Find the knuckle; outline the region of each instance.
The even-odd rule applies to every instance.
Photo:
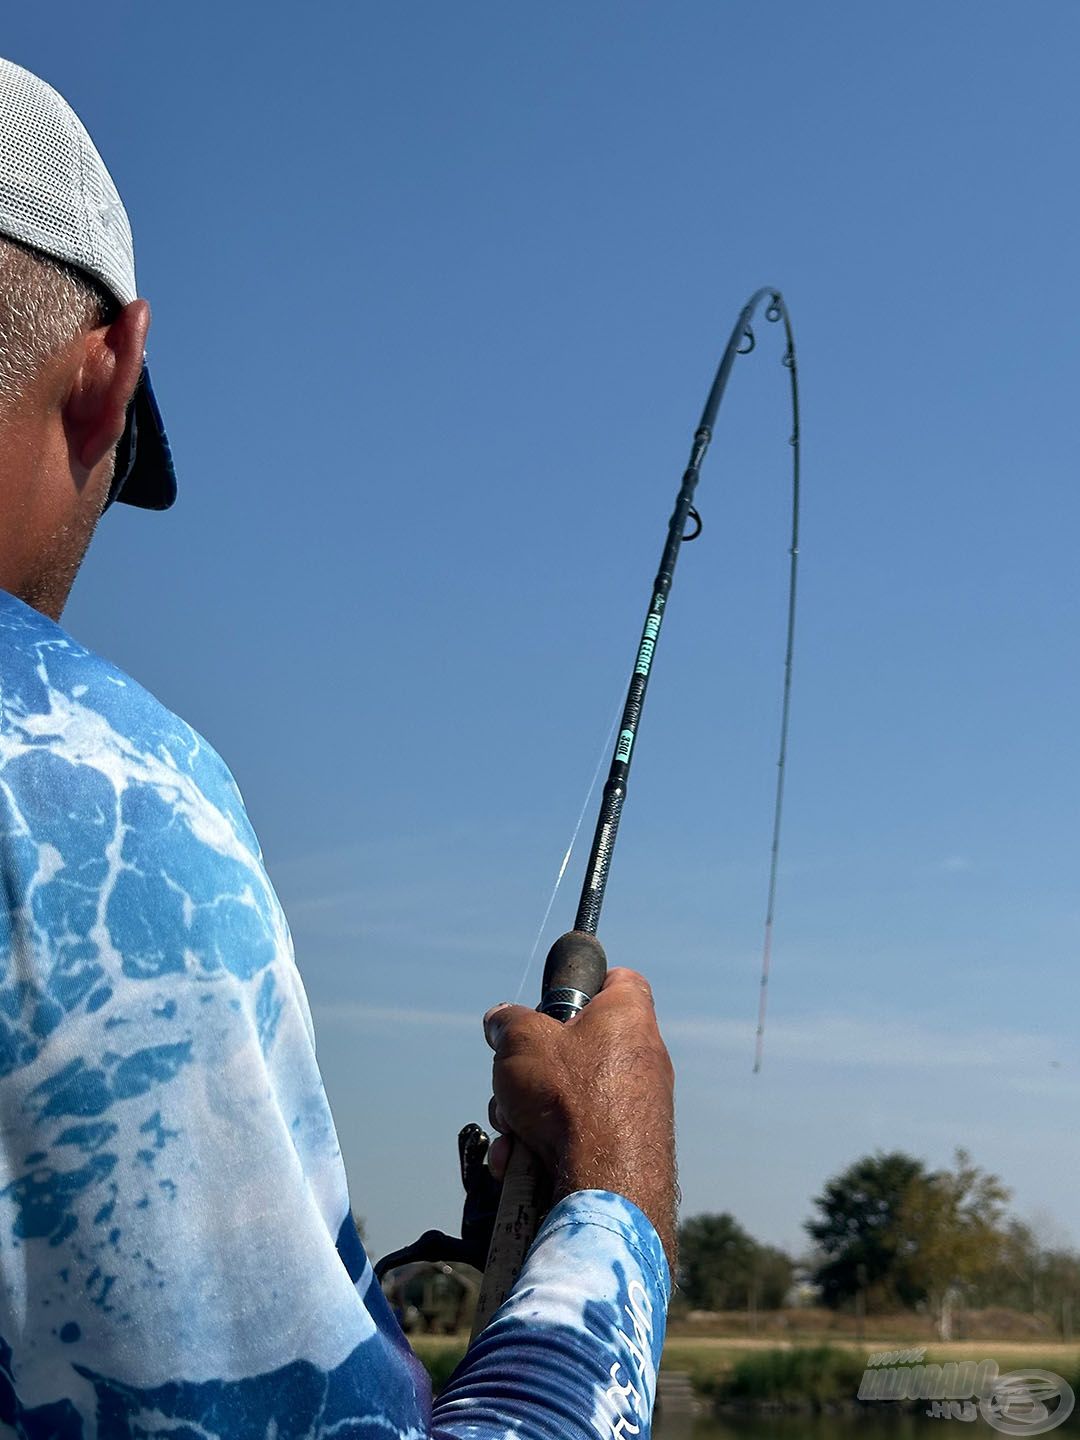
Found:
[[[490,1043],[499,1058],[513,1056],[531,1050],[537,1043],[539,1026],[535,1023],[547,1019],[523,1006],[508,1006],[497,1012],[487,1032]]]
[[[536,1046],[537,1039],[534,1028],[529,1022],[529,1011],[524,1016],[518,1015],[510,1017],[502,1027],[497,1048],[499,1056],[509,1058],[531,1052]]]
[[[614,985],[653,1004],[653,993],[651,985],[644,975],[637,971],[627,967],[616,967],[609,972],[608,978]]]

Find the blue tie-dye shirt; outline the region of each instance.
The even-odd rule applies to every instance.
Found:
[[[0,1428],[36,1440],[111,1440],[115,1437],[388,1440],[436,1436],[499,1440],[647,1437],[670,1279],[656,1231],[631,1203],[604,1191],[574,1194],[551,1211],[514,1290],[437,1401],[389,1309],[356,1235],[337,1138],[316,1063],[311,1020],[286,924],[232,776],[208,744],[144,690],[35,611],[0,591],[0,1048]]]

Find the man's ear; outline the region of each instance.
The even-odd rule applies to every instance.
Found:
[[[150,322],[150,307],[145,299],[137,299],[122,309],[114,321],[91,332],[85,338],[85,351],[62,409],[72,455],[88,473],[116,446],[124,430],[127,410],[143,368],[146,339]]]

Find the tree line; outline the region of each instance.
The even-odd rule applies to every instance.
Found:
[[[679,1287],[690,1307],[709,1310],[776,1309],[786,1302],[798,1269],[809,1275],[826,1306],[870,1314],[909,1308],[932,1308],[942,1339],[950,1338],[953,1308],[960,1303],[976,1309],[997,1306],[1046,1316],[1066,1334],[1071,1334],[1074,1305],[1080,1323],[1080,1254],[1067,1246],[1047,1241],[1006,1209],[1012,1194],[998,1177],[979,1168],[965,1151],[957,1150],[952,1168],[931,1170],[917,1157],[898,1151],[864,1156],[828,1181],[813,1201],[814,1215],[804,1223],[813,1251],[801,1264],[781,1249],[757,1242],[728,1212],[688,1217],[680,1227]]]

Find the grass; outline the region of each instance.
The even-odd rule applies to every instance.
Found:
[[[811,1345],[840,1342],[860,1343],[875,1349],[898,1348],[902,1345],[935,1344],[938,1338],[933,1314],[908,1311],[868,1315],[860,1329],[852,1313],[815,1307],[759,1311],[705,1312],[689,1310],[677,1299],[668,1318],[668,1336],[761,1339],[770,1339],[775,1343],[790,1341]],[[957,1309],[954,1316],[955,1334],[962,1341],[1036,1343],[1054,1346],[1061,1333],[1051,1319],[999,1308],[978,1310]]]
[[[716,1400],[749,1403],[822,1406],[854,1401],[869,1352],[896,1346],[839,1343],[777,1346],[775,1342],[725,1338],[687,1340],[676,1336],[665,1345],[663,1364],[668,1371],[686,1371],[698,1393]],[[1006,1346],[983,1342],[967,1342],[927,1347],[926,1362],[943,1363],[949,1360],[994,1358],[1003,1372],[1016,1369],[1041,1368],[1063,1376],[1080,1394],[1080,1346],[1014,1343]]]
[[[431,1377],[433,1390],[436,1394],[441,1390],[464,1355],[467,1347],[468,1337],[464,1335],[444,1336],[414,1335],[409,1339],[413,1349],[424,1365]]]
[[[896,1342],[882,1343],[878,1340],[804,1345],[741,1337],[713,1337],[691,1338],[677,1335],[668,1339],[662,1360],[665,1370],[687,1372],[697,1393],[714,1400],[749,1404],[821,1406],[854,1401],[869,1352],[898,1348]],[[927,1346],[926,1362],[943,1363],[948,1360],[994,1358],[1002,1371],[1026,1368],[1044,1369],[1065,1377],[1080,1395],[1080,1347],[1076,1345],[1013,1342],[1003,1345],[980,1340]],[[466,1351],[467,1336],[412,1336],[412,1347],[428,1370],[436,1393],[442,1388]]]

